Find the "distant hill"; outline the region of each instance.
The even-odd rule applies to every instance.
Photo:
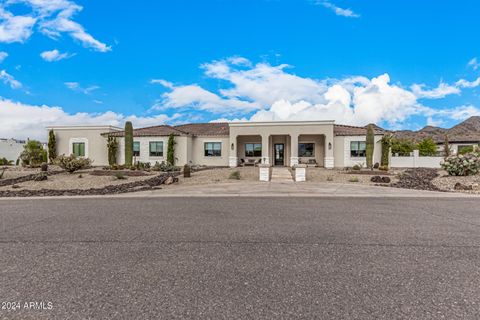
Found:
[[[419,141],[429,137],[433,138],[438,143],[443,143],[446,134],[450,142],[480,143],[480,116],[473,116],[449,129],[432,126],[427,126],[418,131],[402,130],[392,132],[395,137],[403,139],[411,139],[417,141]]]

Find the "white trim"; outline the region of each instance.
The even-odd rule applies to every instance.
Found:
[[[69,141],[69,155],[73,154],[73,143],[84,143],[85,145],[85,153],[84,158],[88,158],[89,156],[89,143],[87,138],[70,138]]]
[[[97,130],[101,129],[119,131],[124,131],[121,128],[109,125],[94,125],[90,126],[80,125],[74,125],[70,126],[52,126],[46,127],[46,130],[93,130]]]
[[[285,121],[263,122],[232,122],[227,124],[232,127],[238,127],[259,126],[283,126],[290,125],[294,126],[317,125],[332,125],[336,122],[332,120],[324,120],[322,121]]]

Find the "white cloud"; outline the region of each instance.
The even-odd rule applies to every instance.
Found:
[[[8,53],[6,52],[0,51],[0,63],[1,63],[8,57]]]
[[[361,16],[350,9],[345,9],[337,6],[331,2],[322,0],[320,0],[315,2],[316,4],[321,5],[333,11],[336,15],[345,17],[354,18],[358,18]]]
[[[0,98],[0,137],[12,137],[22,139],[30,138],[45,141],[47,140],[47,134],[45,127],[53,125],[112,125],[122,127],[124,126],[125,121],[132,121],[134,127],[139,127],[157,125],[173,120],[177,119],[181,116],[177,114],[170,116],[163,114],[154,115],[147,117],[141,117],[133,115],[125,115],[109,111],[102,113],[80,113],[70,114],[65,112],[62,108],[43,105],[30,105],[12,101],[4,98]]]
[[[469,61],[467,65],[473,69],[473,70],[477,70],[480,66],[480,64],[475,56],[474,58],[473,58]]]
[[[22,84],[18,81],[11,75],[4,70],[1,70],[0,73],[0,80],[3,81],[4,84],[8,85],[13,89],[20,89],[22,86]]]
[[[76,54],[62,53],[60,52],[56,49],[49,51],[45,51],[40,54],[40,55],[45,61],[52,62],[70,58],[74,56]]]
[[[480,77],[473,81],[471,81],[471,82],[464,79],[462,79],[456,82],[456,86],[463,88],[474,88],[479,86],[480,84]]]
[[[8,43],[19,42],[23,43],[25,41],[31,36],[33,27],[37,21],[37,19],[31,16],[22,16],[20,15],[16,16],[9,12],[4,9],[4,5],[0,4],[0,42]]]
[[[95,85],[89,86],[85,88],[84,88],[77,82],[66,82],[64,83],[67,88],[74,91],[81,92],[87,95],[96,90],[100,89],[100,87]]]
[[[475,113],[477,109],[468,108],[453,108],[440,110],[423,105],[418,99],[439,99],[452,94],[460,94],[463,88],[470,88],[480,84],[480,79],[473,82],[462,80],[452,85],[442,82],[435,88],[429,88],[424,84],[417,84],[407,87],[391,83],[389,74],[385,74],[371,78],[360,76],[353,76],[342,79],[329,79],[319,80],[296,75],[291,72],[288,65],[271,65],[267,63],[250,64],[244,58],[239,66],[236,60],[228,58],[201,65],[205,75],[215,80],[221,80],[225,84],[214,92],[195,84],[176,86],[165,80],[155,81],[170,89],[155,105],[155,109],[180,108],[207,111],[219,115],[219,119],[248,119],[254,121],[295,120],[334,120],[341,124],[363,125],[370,123],[384,124],[392,128],[402,126],[411,116],[430,117],[430,122],[443,120],[440,118],[458,117],[462,115]]]
[[[85,30],[83,26],[73,20],[74,15],[81,11],[83,8],[72,1],[66,0],[11,0],[0,4],[0,42],[4,42],[8,43],[15,42],[24,42],[32,35],[34,26],[37,25],[40,31],[51,38],[56,39],[60,37],[62,33],[66,33],[86,47],[102,52],[110,51],[111,47],[96,39]],[[29,15],[15,15],[9,11],[9,5],[19,3],[29,6],[32,10]]]
[[[446,97],[447,95],[456,94],[460,94],[460,89],[456,86],[449,85],[443,82],[441,82],[437,88],[432,89],[428,90],[424,90],[425,84],[415,84],[411,86],[412,92],[419,98],[438,99]]]
[[[174,87],[173,83],[170,82],[162,79],[153,79],[149,82],[152,84],[159,84],[167,88],[173,89]]]

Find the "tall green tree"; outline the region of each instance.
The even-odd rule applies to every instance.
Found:
[[[52,128],[49,132],[48,149],[48,158],[51,164],[53,162],[57,156],[56,145],[56,136]]]
[[[175,158],[174,154],[175,150],[175,144],[176,144],[174,135],[172,134],[169,135],[169,136],[167,148],[167,163],[173,166],[174,164],[175,166]]]
[[[125,132],[124,136],[125,142],[125,166],[130,167],[132,166],[133,158],[133,126],[131,122],[127,121],[125,124]]]
[[[444,156],[446,157],[450,156],[451,152],[449,143],[449,139],[447,134],[445,134],[444,139]]]
[[[422,156],[435,156],[437,152],[437,145],[433,139],[429,137],[424,139],[417,144],[417,147],[419,151],[419,155]]]
[[[366,164],[368,168],[372,169],[373,167],[373,163],[374,143],[375,145],[374,136],[374,129],[372,124],[367,125],[366,145]]]
[[[24,146],[24,150],[21,154],[20,157],[23,166],[38,167],[43,163],[47,161],[47,151],[43,147],[42,143],[38,141],[34,140],[29,140]]]

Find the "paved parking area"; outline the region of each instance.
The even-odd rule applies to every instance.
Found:
[[[16,311],[0,310],[0,319],[307,319],[478,319],[480,315],[480,200],[467,198],[420,198],[238,197],[124,198],[17,200],[0,201],[0,301],[43,302],[52,304],[52,310],[21,309]]]

